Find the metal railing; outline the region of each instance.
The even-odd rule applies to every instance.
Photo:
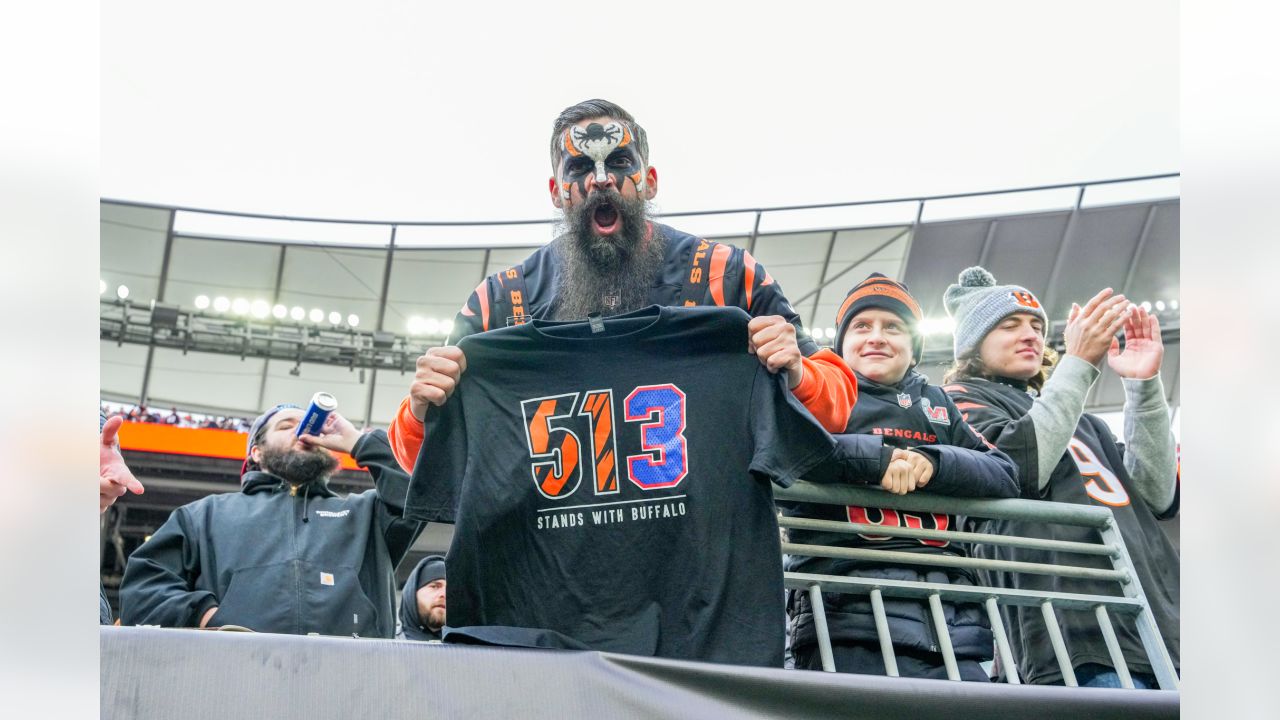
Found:
[[[984,605],[993,632],[997,656],[1010,684],[1020,684],[1016,663],[999,610],[1000,605],[1040,607],[1065,685],[1077,685],[1054,609],[1093,611],[1122,687],[1134,687],[1109,614],[1134,615],[1136,627],[1160,689],[1177,690],[1180,682],[1112,513],[1109,508],[1021,499],[974,499],[915,493],[904,496],[891,495],[877,488],[800,482],[787,489],[774,488],[778,500],[885,508],[907,511],[1076,526],[1098,530],[1099,544],[979,533],[862,524],[782,516],[778,523],[784,528],[843,533],[873,533],[883,536],[985,544],[1109,558],[1111,569],[909,552],[783,543],[783,553],[791,555],[1036,574],[1116,582],[1120,595],[1096,595],[1028,590],[979,585],[963,585],[791,572],[784,573],[786,588],[806,592],[812,607],[822,669],[834,673],[835,668],[822,592],[869,595],[887,676],[899,676],[883,598],[926,599],[949,680],[960,680],[941,601]]]

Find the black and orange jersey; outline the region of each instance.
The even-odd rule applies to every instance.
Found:
[[[935,467],[929,483],[917,492],[974,497],[1014,497],[1017,493],[1017,470],[1008,456],[993,447],[967,423],[946,393],[913,370],[897,385],[880,385],[858,374],[859,399],[842,434],[836,434],[837,452],[806,475],[807,481],[878,485],[895,448],[915,450],[928,457]],[[887,509],[808,503],[779,503],[784,515],[869,525],[946,530],[957,530],[957,516],[939,513],[912,513]],[[787,571],[974,584],[968,571],[929,571],[856,560],[790,555],[784,559]],[[914,552],[966,555],[964,546],[944,540],[893,537],[872,532],[858,534],[788,529],[788,538],[792,543]],[[878,644],[878,639],[867,595],[831,593],[824,595],[832,640]],[[885,599],[894,646],[914,651],[939,652],[927,606],[916,600]],[[963,606],[947,612],[952,644],[958,657],[984,659],[991,657],[991,633],[980,608]],[[792,645],[797,648],[817,642],[806,593],[795,593],[792,598]]]
[[[787,485],[832,452],[833,441],[786,388],[785,377],[771,374],[744,349],[750,316],[736,308],[651,307],[605,320],[599,333],[584,322],[534,321],[466,337],[460,343],[469,365],[449,403],[427,410],[426,435],[405,504],[408,517],[456,524],[447,564],[449,587],[445,641],[596,650],[694,660],[781,667],[783,651],[783,589],[778,528],[770,481]]]
[[[1019,382],[966,378],[944,387],[971,425],[1019,464],[1022,497],[1111,508],[1154,616],[1175,665],[1179,665],[1179,555],[1157,521],[1177,514],[1179,503],[1177,492],[1171,507],[1157,515],[1134,491],[1123,461],[1124,449],[1104,421],[1094,415],[1082,414],[1065,453],[1054,468],[1045,488],[1039,489],[1037,444],[1032,419],[1027,414],[1035,400]],[[1013,648],[1020,648],[1019,671],[1025,682],[1051,682],[1061,677],[1039,607],[1001,608]],[[1086,663],[1113,664],[1093,611],[1056,611],[1073,667]],[[1120,589],[1113,583],[1052,576],[987,572],[984,580],[999,586],[1058,592],[1115,595]],[[973,524],[981,532],[1080,542],[1097,542],[1097,532],[1087,528],[1006,520],[985,520]],[[1107,558],[983,544],[975,548],[975,556],[993,559],[1111,568]],[[1132,616],[1115,613],[1111,617],[1130,671],[1152,673]]]
[[[747,251],[737,247],[700,238],[659,223],[649,223],[649,231],[661,233],[666,240],[665,261],[649,292],[650,303],[670,307],[704,306],[739,307],[752,316],[781,315],[796,327],[798,345],[804,356],[804,378],[792,392],[827,430],[837,432],[842,429],[857,398],[856,380],[840,358],[830,350],[820,348],[805,331],[799,317],[767,270]],[[463,337],[519,323],[526,318],[548,319],[553,311],[558,281],[557,240],[535,251],[519,265],[491,275],[480,282],[457,315],[448,344],[456,344]],[[397,458],[407,470],[412,468],[422,441],[421,424],[413,417],[406,397],[388,431]]]

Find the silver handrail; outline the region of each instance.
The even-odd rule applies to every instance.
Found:
[[[873,533],[884,536],[996,545],[1108,558],[1111,570],[1062,564],[1020,562],[938,554],[835,547],[783,542],[782,549],[785,554],[1039,574],[1113,581],[1120,587],[1120,595],[1066,593],[977,585],[963,585],[793,572],[783,574],[786,588],[809,593],[823,670],[835,671],[825,607],[821,600],[821,592],[869,595],[887,675],[899,675],[883,603],[883,597],[909,598],[927,601],[949,680],[960,680],[941,605],[942,600],[983,605],[992,626],[996,653],[1011,685],[1019,683],[1016,660],[998,609],[1000,605],[1040,607],[1066,686],[1077,685],[1054,610],[1058,608],[1094,612],[1114,666],[1124,687],[1134,687],[1110,618],[1112,613],[1134,616],[1144,649],[1161,689],[1177,690],[1180,682],[1112,514],[1109,508],[1032,500],[958,498],[920,493],[897,496],[872,487],[815,484],[801,481],[788,488],[773,488],[777,500],[870,507],[1077,526],[1098,530],[1099,543],[1081,543],[970,532],[872,525],[784,516],[778,519],[782,528],[844,533]]]

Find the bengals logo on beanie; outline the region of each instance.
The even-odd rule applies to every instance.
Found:
[[[1023,286],[1007,284],[1001,286],[989,271],[979,266],[965,268],[958,276],[958,282],[949,286],[944,294],[944,307],[955,322],[953,349],[953,357],[957,360],[976,355],[985,336],[1006,317],[1015,314],[1028,314],[1040,319],[1044,328],[1048,323],[1046,312],[1042,304],[1030,290]]]
[[[849,290],[837,313],[837,333],[835,341],[835,351],[841,355],[845,333],[853,317],[867,308],[877,308],[889,311],[900,317],[907,325],[912,337],[913,366],[919,362],[922,356],[924,337],[919,331],[919,324],[923,317],[920,306],[910,294],[905,284],[895,281],[880,273],[873,273]]]

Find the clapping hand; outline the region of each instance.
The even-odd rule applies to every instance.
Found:
[[[1116,374],[1124,378],[1147,379],[1155,376],[1161,368],[1164,350],[1158,319],[1143,308],[1137,306],[1124,324],[1125,348],[1121,352],[1118,339],[1112,338],[1107,359],[1109,365]]]
[[[1115,335],[1128,320],[1135,308],[1121,295],[1113,295],[1112,289],[1108,288],[1098,293],[1082,307],[1073,303],[1064,333],[1066,354],[1078,356],[1093,365],[1097,366],[1114,342]]]

